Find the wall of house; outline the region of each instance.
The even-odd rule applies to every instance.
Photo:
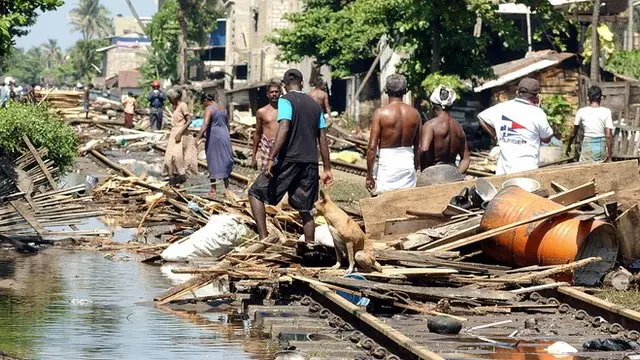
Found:
[[[236,0],[227,8],[226,35],[225,73],[234,74],[234,65],[248,64],[248,53],[250,46],[250,34],[252,21],[251,10],[254,0]],[[245,84],[247,80],[239,80],[235,79],[233,84]],[[226,88],[231,88],[228,84]]]
[[[249,52],[249,83],[262,82],[266,82],[274,78],[281,78],[283,73],[295,64],[287,64],[276,59],[279,54],[277,47],[266,40],[266,37],[273,34],[276,30],[285,28],[289,26],[288,21],[283,17],[288,13],[296,12],[300,10],[298,0],[254,0],[251,10],[251,23],[249,27],[251,31],[251,48]]]
[[[103,70],[103,74],[107,79],[117,74],[122,70],[132,70],[140,68],[146,61],[148,49],[143,47],[133,48],[118,47],[107,50],[105,56],[105,67]]]

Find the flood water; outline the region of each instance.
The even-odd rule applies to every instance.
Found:
[[[0,350],[14,356],[36,359],[219,359],[231,360],[252,359],[270,359],[266,343],[250,339],[248,328],[241,323],[227,323],[228,312],[210,312],[199,314],[173,311],[154,307],[151,298],[176,283],[163,275],[158,267],[142,264],[135,256],[122,253],[110,258],[99,252],[74,252],[55,249],[49,249],[36,255],[24,256],[8,251],[0,251]]]

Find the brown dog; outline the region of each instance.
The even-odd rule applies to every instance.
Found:
[[[346,252],[349,262],[349,267],[346,273],[353,273],[356,262],[361,271],[382,271],[381,265],[376,262],[371,242],[356,222],[333,202],[328,194],[321,190],[320,193],[320,198],[315,205],[316,209],[320,215],[324,216],[329,226],[334,242],[337,261],[333,269],[339,269]]]

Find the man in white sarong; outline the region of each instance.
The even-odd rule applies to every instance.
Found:
[[[403,103],[402,98],[407,93],[407,82],[405,76],[394,74],[388,77],[386,81],[385,90],[389,98],[389,104],[377,110],[373,116],[367,155],[367,169],[366,186],[369,191],[379,193],[399,189],[416,187],[416,172],[419,167],[419,158],[417,153],[419,148],[421,118],[417,110],[411,106]]]

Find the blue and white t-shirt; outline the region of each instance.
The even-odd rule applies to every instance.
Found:
[[[495,130],[500,151],[500,157],[497,162],[496,175],[508,174],[538,169],[540,150],[540,140],[553,137],[553,131],[548,122],[546,114],[541,108],[523,99],[516,99],[498,104],[481,112],[478,117],[485,122]]]
[[[298,91],[291,91],[279,99],[278,104],[278,111],[277,118],[278,122],[283,121],[290,121],[291,123],[285,143],[278,154],[278,158],[294,162],[318,162],[318,137],[320,129],[326,128],[325,118],[321,107],[310,96]]]

